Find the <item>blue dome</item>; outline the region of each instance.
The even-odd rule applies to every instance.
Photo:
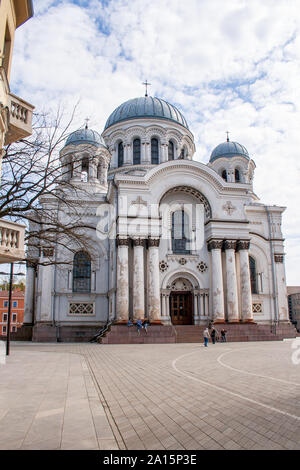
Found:
[[[79,129],[69,135],[66,141],[65,146],[70,145],[68,144],[77,145],[83,143],[85,143],[93,145],[99,147],[100,145],[104,145],[105,147],[105,144],[102,138],[99,133],[90,129],[86,128],[82,129]]]
[[[210,162],[212,162],[218,158],[219,158],[223,157],[228,158],[236,156],[243,156],[247,158],[248,159],[250,158],[247,149],[242,145],[236,142],[227,141],[225,142],[220,144],[215,148],[211,154],[210,158]]]
[[[183,126],[188,129],[187,123],[184,117],[176,107],[161,99],[154,97],[147,96],[143,97],[135,98],[127,101],[114,110],[106,122],[105,129],[119,122],[131,119],[144,118],[153,118],[171,120]]]

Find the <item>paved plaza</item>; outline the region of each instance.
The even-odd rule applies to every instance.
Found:
[[[294,341],[211,344],[205,349],[202,344],[112,345],[88,344],[57,344],[13,343],[10,355],[5,364],[0,364],[0,449],[134,449],[160,450],[233,449],[300,449],[300,372],[299,355]]]

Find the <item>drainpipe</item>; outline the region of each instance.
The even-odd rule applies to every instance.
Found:
[[[278,320],[278,311],[277,294],[276,283],[275,270],[274,255],[272,239],[271,218],[269,210],[267,206],[264,206],[267,214],[269,231],[270,252],[271,256],[272,274],[273,291],[274,311],[274,332],[276,336],[276,331]]]

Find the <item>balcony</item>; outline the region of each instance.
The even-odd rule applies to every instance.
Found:
[[[25,255],[24,248],[24,244],[25,226],[12,222],[0,218],[0,263],[10,263],[24,259]]]
[[[15,142],[20,139],[30,136],[32,133],[32,115],[34,107],[30,104],[10,92],[8,95],[8,104],[9,114],[8,131],[5,137],[5,145]]]

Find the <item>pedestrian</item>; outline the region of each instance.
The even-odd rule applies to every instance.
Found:
[[[138,335],[140,335],[140,331],[143,326],[142,322],[139,318],[136,322],[136,324]]]
[[[212,344],[215,344],[216,338],[216,329],[213,327],[211,331],[211,334]]]
[[[129,327],[132,327],[133,326],[133,322],[129,319],[127,323],[128,328]]]
[[[207,347],[208,345],[209,338],[210,336],[208,328],[206,328],[203,333],[204,341],[204,346]]]
[[[145,331],[145,334],[147,334],[147,330],[149,325],[149,323],[147,319],[145,319],[143,323],[143,327]]]
[[[226,335],[227,331],[223,328],[221,331],[221,341],[223,342],[227,342]]]

